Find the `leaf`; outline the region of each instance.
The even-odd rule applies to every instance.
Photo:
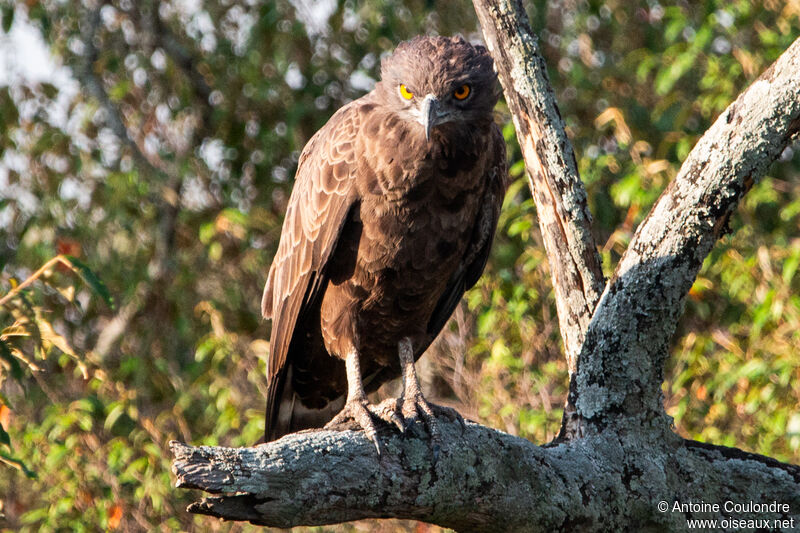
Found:
[[[40,84],[40,87],[45,96],[50,99],[55,99],[57,96],[59,91],[57,87],[49,83],[44,82]]]
[[[0,15],[2,18],[2,28],[5,33],[9,33],[14,20],[15,10],[13,5],[4,5],[0,10]]]
[[[81,359],[79,355],[74,351],[67,340],[61,335],[57,333],[50,322],[40,318],[39,326],[43,342],[56,347],[62,352],[73,359],[81,372],[83,379],[88,379],[89,375],[87,366]]]
[[[22,369],[18,361],[14,356],[4,340],[0,340],[0,357],[8,363],[11,369],[11,376],[18,381],[22,379]]]
[[[121,402],[117,402],[112,408],[106,418],[104,425],[104,429],[107,431],[111,429],[121,416],[125,414],[125,406]]]
[[[210,243],[216,234],[216,229],[214,223],[208,222],[209,223],[202,224],[199,229],[198,234],[200,241],[204,244]]]
[[[4,452],[0,452],[0,461],[16,469],[21,471],[30,479],[36,479],[37,477],[36,473],[32,471],[20,460],[15,458],[8,454]]]
[[[112,101],[117,102],[123,99],[127,95],[129,91],[131,86],[130,82],[123,80],[118,83],[110,89],[108,94]]]
[[[48,344],[57,347],[62,352],[73,357],[77,357],[77,355],[64,337],[56,332],[51,323],[45,320],[38,321],[43,341]]]
[[[11,325],[0,331],[0,340],[6,340],[12,337],[30,337],[31,335],[26,326],[31,321],[26,317],[20,317]]]
[[[17,348],[12,346],[10,350],[13,356],[20,361],[26,364],[31,371],[38,372],[42,370],[42,369],[27,357],[25,355],[22,351]]]
[[[33,337],[37,345],[41,346],[42,342],[42,338],[37,318],[37,310],[27,296],[25,290],[16,294],[16,296],[22,303],[27,313],[27,315],[23,321],[19,320],[14,324],[22,323],[30,325],[26,328],[27,335]],[[35,319],[30,320],[31,316]]]
[[[785,260],[783,267],[782,274],[783,281],[787,284],[790,284],[797,270],[800,265],[800,248],[796,248],[789,258]]]
[[[655,87],[656,93],[662,96],[669,92],[680,79],[690,70],[694,63],[698,53],[693,49],[677,56],[669,66],[662,69],[655,78]]]
[[[111,309],[114,309],[113,299],[104,283],[100,280],[88,266],[73,256],[66,256],[67,263],[96,294],[102,298]]]
[[[118,504],[113,505],[109,514],[108,524],[108,528],[112,530],[117,529],[121,522],[123,515],[123,508]]]
[[[3,87],[0,91],[0,121],[7,127],[15,123],[19,120],[19,113],[15,101],[11,96],[8,87]]]
[[[13,411],[13,407],[11,403],[6,396],[2,393],[0,393],[0,402]]]
[[[4,444],[10,448],[11,447],[11,443],[10,438],[8,434],[4,429],[2,424],[0,424],[0,444]],[[7,409],[7,407],[3,406],[1,407]]]

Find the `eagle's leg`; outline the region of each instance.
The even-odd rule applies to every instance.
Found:
[[[370,404],[363,386],[360,368],[359,355],[357,350],[353,349],[347,355],[345,359],[346,373],[348,385],[348,392],[344,408],[324,427],[328,428],[334,427],[350,419],[355,420],[364,431],[366,435],[375,445],[378,455],[382,454],[377,434],[377,430],[372,415],[395,425],[402,431],[404,427],[398,415],[394,412],[381,407]]]
[[[402,396],[402,406],[401,411],[404,419],[408,421],[420,416],[428,428],[430,434],[434,457],[438,456],[442,440],[441,433],[436,416],[435,411],[453,420],[458,420],[464,426],[463,418],[453,409],[430,404],[423,396],[415,369],[413,347],[410,339],[406,337],[399,342],[398,349],[402,372],[403,391]]]

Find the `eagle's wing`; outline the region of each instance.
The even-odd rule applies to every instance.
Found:
[[[505,143],[499,128],[495,125],[491,139],[492,144],[490,148],[492,156],[488,168],[487,185],[481,203],[481,209],[475,222],[470,242],[461,263],[451,277],[445,290],[440,298],[427,326],[429,342],[433,341],[449,319],[462,297],[465,291],[474,286],[482,274],[489,256],[507,184],[507,167]],[[418,348],[419,356],[428,346]]]
[[[295,184],[288,204],[278,249],[269,272],[262,299],[262,313],[265,318],[273,320],[267,369],[268,389],[266,430],[269,432],[277,412],[289,349],[298,319],[316,298],[326,279],[325,271],[350,210],[357,201],[353,178],[356,159],[355,141],[360,123],[359,105],[355,101],[339,110],[310,140],[300,156]]]

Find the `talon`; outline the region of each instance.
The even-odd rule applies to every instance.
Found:
[[[381,448],[378,440],[376,439],[378,438],[373,438],[373,442],[375,446],[378,457],[380,458],[382,453],[381,450]]]
[[[402,414],[403,418],[407,424],[419,417],[419,413],[417,409],[415,402],[411,401],[405,401],[404,399],[403,403]]]
[[[442,406],[431,404],[433,410],[437,417],[445,417],[452,421],[456,421],[460,424],[462,431],[466,430],[466,421],[459,412],[455,409],[450,407]]]
[[[332,420],[325,425],[326,430],[341,424],[348,419],[354,420],[362,429],[369,440],[373,442],[379,456],[381,455],[381,450],[380,443],[377,436],[377,430],[371,415],[371,406],[366,399],[356,399],[347,402],[341,412],[336,415]]]
[[[406,429],[402,419],[400,417],[397,412],[397,399],[389,399],[376,406],[370,404],[368,408],[373,415],[378,418],[397,427],[403,434]]]
[[[406,429],[406,427],[402,419],[398,416],[396,412],[391,412],[393,413],[390,413],[391,420],[394,424],[400,431],[401,433],[405,433]]]
[[[377,406],[370,404],[366,396],[361,378],[358,354],[357,350],[352,350],[346,355],[345,362],[348,381],[348,393],[346,402],[343,408],[324,428],[329,429],[335,427],[350,419],[354,420],[363,430],[366,436],[375,446],[378,456],[383,455],[377,433],[377,429],[373,417],[395,425],[403,432],[405,428],[396,412],[397,400],[390,400]]]

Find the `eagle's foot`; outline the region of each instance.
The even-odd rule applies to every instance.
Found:
[[[455,411],[451,409],[431,404],[427,401],[419,390],[411,394],[404,394],[401,400],[402,404],[401,410],[403,417],[407,424],[418,418],[422,419],[429,432],[434,459],[437,459],[441,448],[442,438],[441,430],[437,418],[437,412],[443,414],[447,411]]]
[[[376,406],[369,403],[367,398],[351,400],[347,402],[342,410],[329,422],[325,426],[326,429],[334,428],[343,424],[351,420],[355,421],[364,431],[368,439],[373,442],[379,456],[381,455],[381,447],[378,439],[376,426],[373,417],[382,420],[387,423],[395,425],[403,432],[404,426],[395,410],[381,404]]]

